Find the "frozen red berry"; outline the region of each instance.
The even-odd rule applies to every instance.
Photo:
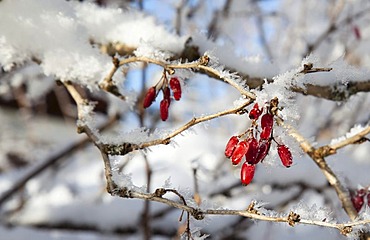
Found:
[[[244,162],[241,168],[241,173],[240,177],[241,179],[241,183],[244,185],[248,185],[252,180],[254,176],[255,170],[255,165],[248,164],[247,162]]]
[[[257,156],[258,148],[258,141],[253,137],[251,137],[247,139],[248,146],[248,150],[245,156],[248,163],[253,164],[255,163],[255,160]]]
[[[181,87],[181,85],[179,79],[176,77],[172,77],[169,82],[170,87],[173,93],[174,99],[178,101],[179,100],[180,100],[182,92]]]
[[[165,98],[160,102],[160,116],[162,120],[162,121],[166,121],[168,117],[168,112],[169,106],[170,104],[169,99]]]
[[[359,212],[363,206],[364,202],[364,197],[358,196],[356,195],[351,197],[351,202],[352,200],[353,205],[357,212]]]
[[[284,145],[279,145],[278,148],[278,154],[280,158],[283,165],[288,168],[292,165],[292,155],[289,148]]]
[[[256,158],[254,162],[254,164],[256,164],[263,161],[267,155],[269,151],[271,143],[270,140],[260,139],[258,146],[258,150]]]
[[[248,150],[248,145],[246,141],[240,141],[235,148],[235,149],[231,157],[232,163],[234,165],[235,165],[239,164],[244,156]]]
[[[164,87],[162,91],[163,91],[163,98],[169,100],[170,103],[170,91],[169,87]]]
[[[258,119],[261,114],[262,114],[262,110],[258,108],[260,107],[259,106],[258,103],[255,103],[253,107],[250,111],[249,114],[249,118],[253,120],[256,119]]]
[[[143,105],[144,108],[148,108],[154,101],[156,96],[156,91],[155,87],[150,87],[152,88],[149,88],[144,98]]]
[[[232,136],[229,140],[226,146],[225,151],[225,156],[228,158],[230,158],[232,155],[234,151],[236,146],[239,142],[239,140],[237,136]]]
[[[273,115],[268,113],[267,113],[263,115],[261,119],[261,125],[262,131],[260,135],[260,138],[263,139],[270,139],[273,126]]]

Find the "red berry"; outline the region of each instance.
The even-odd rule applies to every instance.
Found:
[[[292,165],[292,155],[289,149],[289,148],[284,145],[279,145],[278,148],[278,154],[280,158],[283,165],[288,168]]]
[[[259,138],[267,140],[270,139],[271,134],[273,126],[273,115],[268,113],[267,113],[263,115],[261,119],[261,125],[262,131]]]
[[[351,199],[352,202],[354,207],[358,213],[360,211],[364,203],[364,198],[359,196],[352,196]]]
[[[156,96],[156,91],[155,87],[150,87],[152,88],[149,88],[144,98],[143,105],[144,108],[148,108],[154,101]]]
[[[367,196],[367,204],[369,208],[370,206],[370,192]]]
[[[248,164],[247,162],[244,162],[241,168],[241,174],[240,179],[241,177],[241,183],[244,185],[248,185],[252,180],[254,176],[255,170],[255,165]]]
[[[249,116],[250,119],[258,119],[261,114],[262,114],[262,110],[260,109],[259,108],[258,103],[255,103],[253,107],[250,111]]]
[[[255,160],[257,156],[258,148],[258,141],[253,137],[251,137],[247,139],[248,146],[248,150],[245,156],[246,156],[246,161],[251,164],[254,164]]]
[[[356,192],[356,196],[363,197],[366,195],[366,190],[362,188],[361,189],[357,189]]]
[[[225,156],[228,158],[230,158],[232,155],[235,149],[235,148],[239,141],[237,136],[232,136],[229,140],[226,146],[225,151]]]
[[[169,87],[166,87],[162,89],[163,93],[163,98],[169,100],[170,103],[170,91]]]
[[[269,140],[261,139],[260,138],[258,149],[257,155],[255,160],[254,164],[256,164],[263,161],[264,159],[267,155],[269,151],[271,143]]]
[[[176,77],[172,77],[170,80],[169,84],[171,89],[172,89],[175,100],[180,100],[182,92],[181,87],[181,85],[178,78]]]
[[[162,121],[166,121],[168,117],[168,111],[170,103],[168,98],[167,100],[166,98],[164,99],[160,102],[160,116],[162,120]]]
[[[248,145],[246,141],[243,141],[239,142],[234,151],[231,157],[232,163],[234,165],[235,165],[239,164],[244,156],[248,150]]]

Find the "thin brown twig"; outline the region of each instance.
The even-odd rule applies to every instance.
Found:
[[[114,66],[106,77],[100,85],[103,89],[107,90],[107,85],[109,86],[112,81],[112,77],[119,67],[130,63],[137,62],[142,62],[155,64],[164,68],[164,69],[172,74],[174,73],[174,69],[194,69],[203,71],[207,73],[208,75],[217,76],[221,79],[229,84],[236,89],[243,95],[251,99],[255,99],[255,95],[247,91],[241,86],[233,80],[223,75],[219,72],[211,67],[207,66],[209,59],[207,56],[202,56],[199,60],[194,62],[188,63],[183,63],[175,64],[169,63],[159,60],[146,57],[131,57],[120,60],[118,64],[113,64]]]
[[[329,183],[335,190],[337,194],[340,201],[341,201],[343,208],[346,212],[350,218],[352,220],[356,219],[357,215],[358,215],[351,201],[349,192],[343,185],[339,179],[329,166],[325,160],[325,155],[321,148],[315,148],[300,134],[291,126],[284,123],[281,119],[277,118],[278,124],[284,127],[288,130],[290,135],[295,138],[300,145],[302,149],[306,154],[310,156],[312,160],[316,163],[326,178]]]
[[[251,104],[251,100],[245,100],[247,101],[238,107],[212,114],[202,117],[196,117],[192,119],[174,131],[163,138],[157,139],[139,144],[122,143],[117,145],[115,144],[105,144],[105,151],[110,155],[124,155],[134,150],[143,149],[153,146],[162,144],[166,145],[170,143],[171,139],[192,127],[197,124],[217,118],[223,116],[233,114],[240,114],[244,113],[246,107]]]
[[[186,211],[193,216],[196,220],[201,220],[207,215],[231,215],[240,216],[251,219],[264,221],[273,222],[291,223],[292,220],[289,217],[289,215],[285,217],[280,217],[263,215],[259,213],[253,213],[256,211],[240,210],[233,210],[205,209],[195,208],[169,199],[163,198],[163,196],[156,194],[136,192],[131,190],[125,189],[117,192],[118,195],[125,198],[134,198],[154,201],[163,203],[176,208]],[[347,234],[352,231],[352,227],[357,226],[368,224],[370,223],[370,219],[354,221],[346,223],[337,223],[327,222],[324,220],[313,220],[301,218],[299,217],[294,224],[313,225],[324,227],[333,228],[337,229],[343,233],[347,230]]]

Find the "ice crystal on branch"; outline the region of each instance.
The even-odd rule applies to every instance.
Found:
[[[344,135],[346,136],[342,136],[331,140],[330,145],[334,145],[347,139],[356,135],[365,129],[369,127],[368,125],[363,126],[359,125],[356,125],[350,129],[351,130]]]

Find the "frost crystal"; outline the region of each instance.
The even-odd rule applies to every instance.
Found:
[[[338,138],[334,139],[331,140],[330,145],[334,145],[347,139],[348,138],[352,137],[359,133],[370,126],[367,125],[363,126],[359,125],[355,125],[355,126],[351,128],[349,132],[347,132],[345,136],[342,136]]]
[[[303,218],[311,220],[322,221],[334,223],[336,222],[332,216],[332,212],[327,208],[323,207],[317,207],[316,204],[315,204],[310,207],[302,201],[298,203],[298,205],[292,208],[292,211],[298,214]]]

